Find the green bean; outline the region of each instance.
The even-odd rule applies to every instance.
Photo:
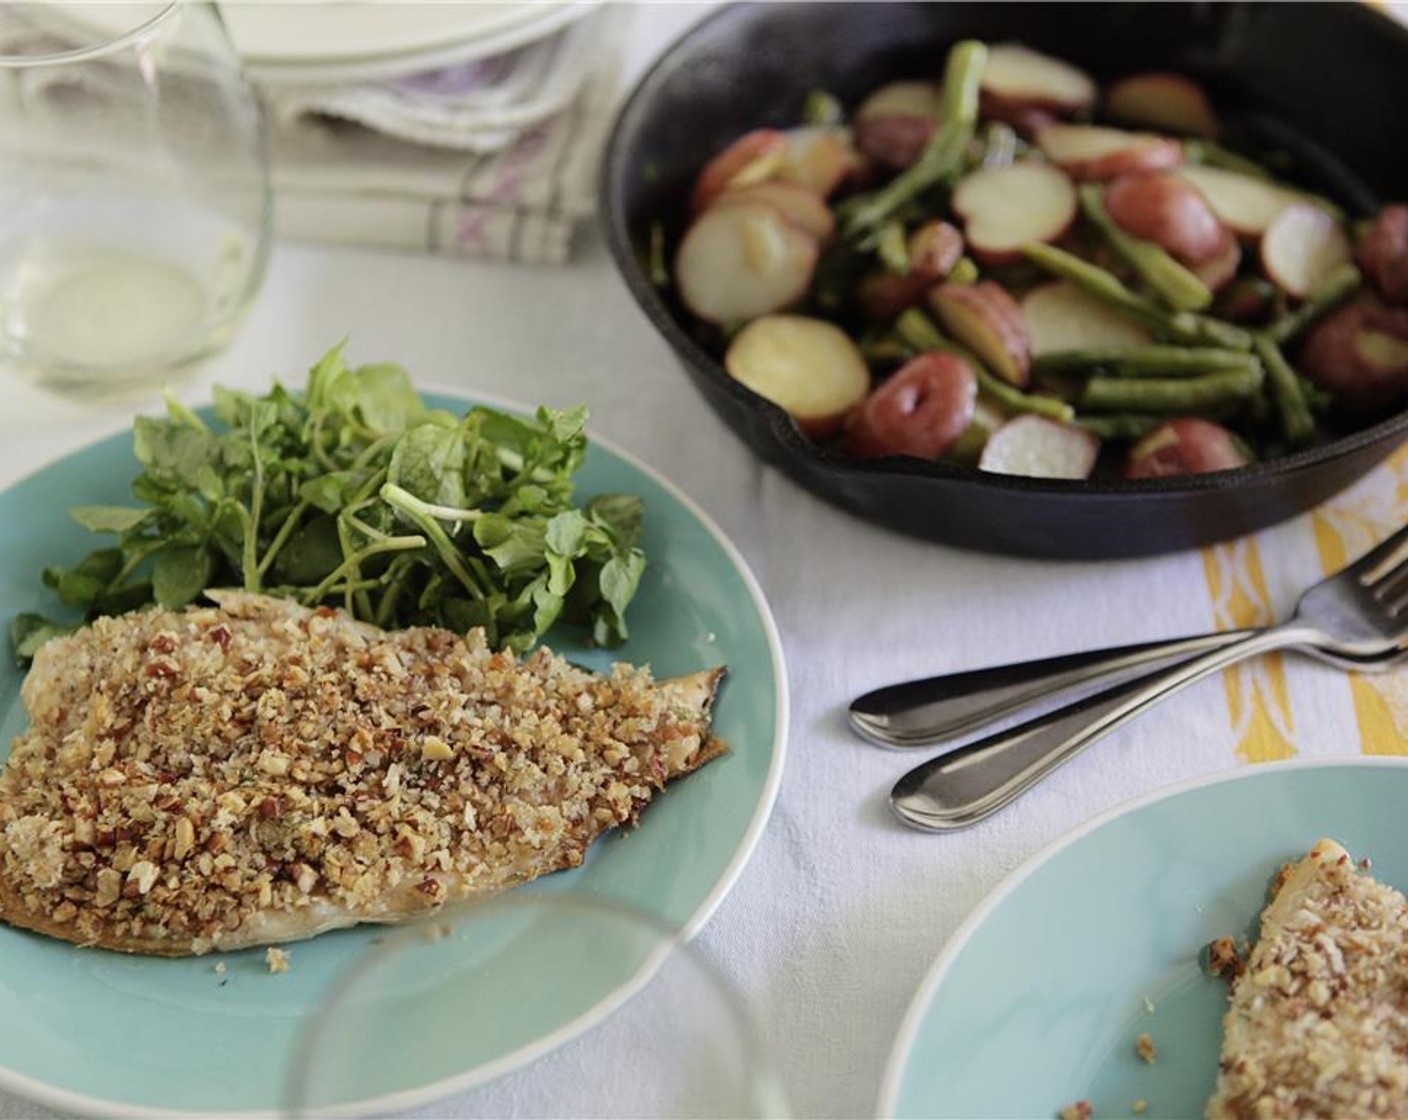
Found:
[[[650,224],[648,248],[648,274],[652,284],[659,289],[667,289],[672,283],[667,259],[665,231],[662,222],[656,221]]]
[[[1276,343],[1265,333],[1254,337],[1254,345],[1265,369],[1270,390],[1287,441],[1294,446],[1301,446],[1311,441],[1315,434],[1315,422],[1295,371],[1290,367]]]
[[[1255,369],[1259,363],[1255,354],[1234,350],[1166,345],[1151,345],[1122,348],[1084,349],[1048,352],[1033,358],[1033,369],[1043,372],[1087,371],[1096,368],[1121,376],[1140,377],[1163,375],[1196,375],[1231,369]]]
[[[1043,243],[1031,242],[1021,248],[1023,255],[1043,270],[1071,281],[1091,295],[1113,306],[1132,319],[1181,342],[1247,351],[1252,347],[1250,333],[1231,324],[1189,312],[1170,312],[1126,287],[1115,275],[1072,254]]]
[[[1148,287],[1174,311],[1200,311],[1212,304],[1212,292],[1200,278],[1177,261],[1157,244],[1132,237],[1116,224],[1104,207],[1102,187],[1087,183],[1079,189],[1080,207],[1087,218],[1098,230],[1118,256],[1131,266]]]
[[[1074,422],[1078,426],[1103,440],[1138,440],[1160,425],[1167,422],[1169,417],[1165,414],[1117,413],[1108,415],[1090,416],[1077,416]]]
[[[1344,301],[1360,287],[1362,275],[1353,264],[1345,263],[1338,267],[1315,288],[1300,306],[1278,317],[1264,332],[1269,340],[1278,346],[1284,346],[1324,315]]]
[[[1081,406],[1094,411],[1115,412],[1127,411],[1138,412],[1197,413],[1204,409],[1255,396],[1265,378],[1262,370],[1235,369],[1210,373],[1194,378],[1129,379],[1114,377],[1093,377],[1087,383],[1080,402]]]
[[[844,109],[839,99],[829,92],[821,89],[813,89],[808,94],[804,102],[801,117],[804,124],[815,126],[831,126],[840,124],[844,119]]]
[[[1016,159],[1019,141],[1016,132],[1008,125],[999,121],[993,121],[988,123],[984,130],[981,166],[985,169],[995,169],[1009,167]]]
[[[850,212],[845,231],[848,238],[855,238],[879,226],[905,204],[959,168],[974,134],[978,114],[979,86],[986,63],[987,48],[981,41],[968,40],[957,43],[950,51],[946,67],[941,108],[941,123],[914,164]]]
[[[1007,411],[1018,413],[1032,413],[1063,422],[1070,422],[1074,417],[1074,410],[1070,404],[1054,397],[1026,393],[995,375],[967,348],[945,336],[921,310],[910,308],[896,319],[894,326],[899,337],[920,352],[943,351],[962,357],[974,371],[980,393]]]
[[[898,275],[905,275],[909,273],[911,266],[904,227],[900,222],[891,220],[880,227],[877,232],[876,243],[876,252],[881,262],[889,272]]]
[[[974,284],[979,278],[980,274],[977,264],[970,258],[965,256],[960,258],[948,275],[945,282],[960,284]]]
[[[1250,159],[1225,148],[1211,140],[1190,138],[1183,141],[1183,146],[1185,157],[1189,163],[1233,171],[1261,179],[1272,179],[1267,169]]]

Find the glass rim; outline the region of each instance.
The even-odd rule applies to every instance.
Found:
[[[91,60],[124,48],[146,37],[171,18],[177,9],[186,6],[188,0],[169,0],[149,17],[132,27],[87,46],[42,54],[10,54],[0,50],[0,69],[19,69],[29,67],[50,66]]]

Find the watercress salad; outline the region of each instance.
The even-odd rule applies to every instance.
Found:
[[[63,603],[92,618],[155,604],[174,610],[196,601],[207,587],[231,587],[295,599],[306,606],[333,605],[384,628],[434,624],[458,632],[483,626],[493,647],[525,650],[559,619],[588,626],[596,643],[614,647],[627,637],[625,614],[646,565],[639,543],[643,501],[637,496],[608,493],[574,505],[574,476],[586,456],[585,408],[559,411],[543,407],[531,418],[477,406],[460,416],[426,407],[400,367],[384,364],[350,367],[338,346],[314,365],[303,393],[276,384],[263,396],[215,388],[216,425],[169,398],[166,417],[138,417],[132,446],[142,469],[132,485],[137,506],[83,506],[70,511],[80,525],[116,539],[70,567],[47,567],[42,578]],[[49,637],[73,628],[27,613],[11,624],[15,651],[23,662]]]

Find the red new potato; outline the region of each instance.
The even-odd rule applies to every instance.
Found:
[[[828,197],[849,178],[860,173],[863,161],[855,148],[849,131],[838,126],[798,126],[785,132],[785,152],[774,173],[779,180],[798,184],[814,191],[823,198]]]
[[[1168,420],[1148,433],[1131,448],[1123,475],[1131,479],[1165,477],[1233,469],[1247,464],[1249,460],[1237,444],[1231,432],[1219,425],[1201,418],[1187,417]]]
[[[1060,423],[1035,415],[1022,415],[1007,422],[988,439],[979,458],[979,469],[989,472],[1039,478],[1084,479],[1090,475],[1098,456],[1099,442],[1095,436],[1078,427]]]
[[[760,203],[771,205],[795,225],[811,234],[822,244],[831,238],[835,228],[835,216],[821,196],[816,191],[796,183],[770,180],[726,190],[712,203],[714,207],[739,203]]]
[[[1111,179],[1122,175],[1154,173],[1173,169],[1183,162],[1183,148],[1175,139],[1151,133],[1134,132],[1094,125],[1056,123],[1042,128],[1036,135],[1037,144],[1049,159],[1060,165],[1074,178],[1082,181]]]
[[[982,115],[1024,128],[1031,124],[1034,116],[1068,116],[1089,107],[1095,101],[1097,86],[1089,75],[1068,63],[1015,44],[993,45],[989,50],[980,85],[980,104]]]
[[[1197,188],[1220,221],[1242,238],[1259,238],[1286,206],[1305,201],[1304,197],[1271,181],[1235,171],[1202,165],[1187,165],[1176,173]]]
[[[1359,240],[1357,256],[1360,267],[1385,301],[1391,305],[1408,306],[1408,205],[1396,204],[1383,208],[1372,223],[1364,230]]]
[[[1070,350],[1130,348],[1150,344],[1152,337],[1147,329],[1068,281],[1054,281],[1034,287],[1024,296],[1020,307],[1034,355]]]
[[[851,454],[862,457],[907,455],[923,459],[938,459],[964,434],[974,415],[978,385],[972,368],[961,358],[950,353],[932,352],[916,356],[876,389],[846,418],[846,445]]]
[[[1366,300],[1341,307],[1312,327],[1300,352],[1300,370],[1332,394],[1336,404],[1352,412],[1367,413],[1389,409],[1408,397],[1408,309],[1386,308]]]
[[[1076,191],[1067,174],[1046,163],[1024,160],[1006,167],[976,170],[959,181],[951,199],[954,211],[964,220],[966,239],[974,254],[988,265],[1008,263],[1019,258],[1021,246],[1033,241],[1050,243],[1060,238],[1073,224],[1078,206]]]
[[[935,282],[944,280],[963,256],[965,245],[964,237],[955,226],[941,220],[929,220],[918,227],[910,237],[907,246],[911,272]]]
[[[903,81],[885,85],[868,96],[857,109],[853,122],[856,146],[864,154],[883,166],[896,171],[910,166],[929,141],[940,121],[941,90],[931,82]]]
[[[1105,98],[1105,116],[1125,123],[1211,139],[1215,139],[1220,131],[1219,123],[1206,94],[1195,82],[1181,75],[1167,72],[1153,72],[1133,75],[1120,80],[1110,86]]]
[[[867,365],[851,339],[834,324],[798,315],[765,315],[749,324],[736,335],[725,354],[725,366],[730,376],[788,412],[811,439],[825,439],[835,433],[845,415],[865,397],[871,383]]]
[[[819,252],[817,239],[788,220],[771,204],[745,202],[710,208],[697,218],[682,240],[675,261],[675,277],[682,302],[698,317],[719,324],[745,321],[784,308],[800,300],[810,284]]]
[[[1173,174],[1126,175],[1116,179],[1105,189],[1104,204],[1111,219],[1131,236],[1158,244],[1180,262],[1192,268],[1225,254],[1233,239],[1229,231],[1218,219],[1202,194],[1189,182]]]
[[[1006,290],[991,280],[971,285],[946,283],[930,291],[927,298],[931,307],[954,338],[968,348],[995,374],[1017,387],[1025,387],[1030,381],[1031,344],[1021,310]]]
[[[1268,277],[1291,296],[1302,300],[1338,268],[1352,259],[1353,251],[1349,239],[1337,220],[1322,208],[1305,203],[1296,203],[1284,208],[1269,225],[1262,237],[1260,253],[1263,269]]]
[[[702,212],[725,190],[762,181],[771,177],[782,164],[787,155],[788,141],[785,133],[772,129],[757,129],[739,138],[705,164],[696,179],[691,200],[692,211],[696,214]]]
[[[869,320],[882,323],[892,321],[904,311],[922,303],[926,295],[937,282],[925,276],[914,272],[903,274],[882,271],[868,274],[859,281],[857,289],[857,302],[863,316]]]
[[[964,240],[958,230],[946,222],[932,220],[920,226],[910,237],[907,248],[911,270],[904,274],[885,272],[870,273],[861,280],[858,287],[858,302],[863,315],[872,321],[889,322],[905,310],[920,304],[929,290],[946,278],[963,254]]]
[[[1242,256],[1241,247],[1235,236],[1229,236],[1222,252],[1210,259],[1194,266],[1192,270],[1210,291],[1218,293],[1235,278]]]

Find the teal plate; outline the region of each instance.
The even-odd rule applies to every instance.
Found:
[[[942,1118],[1051,1118],[1074,1101],[1089,1100],[1097,1117],[1131,1116],[1135,1101],[1147,1102],[1142,1118],[1200,1118],[1215,1082],[1227,985],[1202,971],[1199,952],[1216,936],[1252,936],[1270,881],[1283,863],[1304,854],[1322,836],[1338,840],[1357,858],[1370,856],[1375,876],[1402,889],[1408,885],[1408,759],[1368,758],[1349,761],[1266,764],[1180,785],[1117,808],[1049,847],[1010,876],[955,933],[924,982],[901,1028],[877,1107],[880,1116]],[[1154,1065],[1136,1057],[1136,1038],[1148,1031],[1158,1051]]]
[[[649,664],[661,679],[723,662],[730,671],[716,706],[715,730],[730,744],[731,753],[661,794],[629,836],[609,835],[594,845],[584,865],[519,890],[571,891],[637,908],[690,935],[703,925],[742,869],[764,827],[780,782],[787,725],[786,677],[779,637],[761,592],[735,547],[684,494],[632,457],[594,437],[579,481],[579,494],[632,491],[647,501],[644,544],[650,564],[630,613],[631,639],[611,654],[587,648],[566,632],[550,635],[555,650],[599,670],[614,658]],[[0,925],[0,1086],[57,1108],[106,1114],[274,1113],[281,1107],[287,1066],[303,1029],[335,983],[380,933],[371,927],[336,932],[291,947],[291,971],[272,977],[257,950],[225,955],[225,974],[214,972],[214,958],[161,960],[90,950]],[[0,618],[54,607],[38,576],[46,564],[71,563],[93,547],[93,537],[67,518],[71,505],[130,502],[128,486],[138,469],[126,432],[96,443],[31,475],[0,494]],[[659,962],[643,960],[603,976],[583,975],[580,988],[545,1004],[512,1041],[486,1039],[480,1051],[466,1046],[461,1073],[433,1080],[412,1061],[393,1090],[395,1107],[407,1108],[462,1089],[521,1064],[591,1026],[642,984]],[[0,760],[27,720],[18,694],[21,677],[6,652],[0,662]],[[432,406],[462,410],[474,402],[444,393],[425,394]],[[515,946],[525,961],[532,961],[531,944]]]

